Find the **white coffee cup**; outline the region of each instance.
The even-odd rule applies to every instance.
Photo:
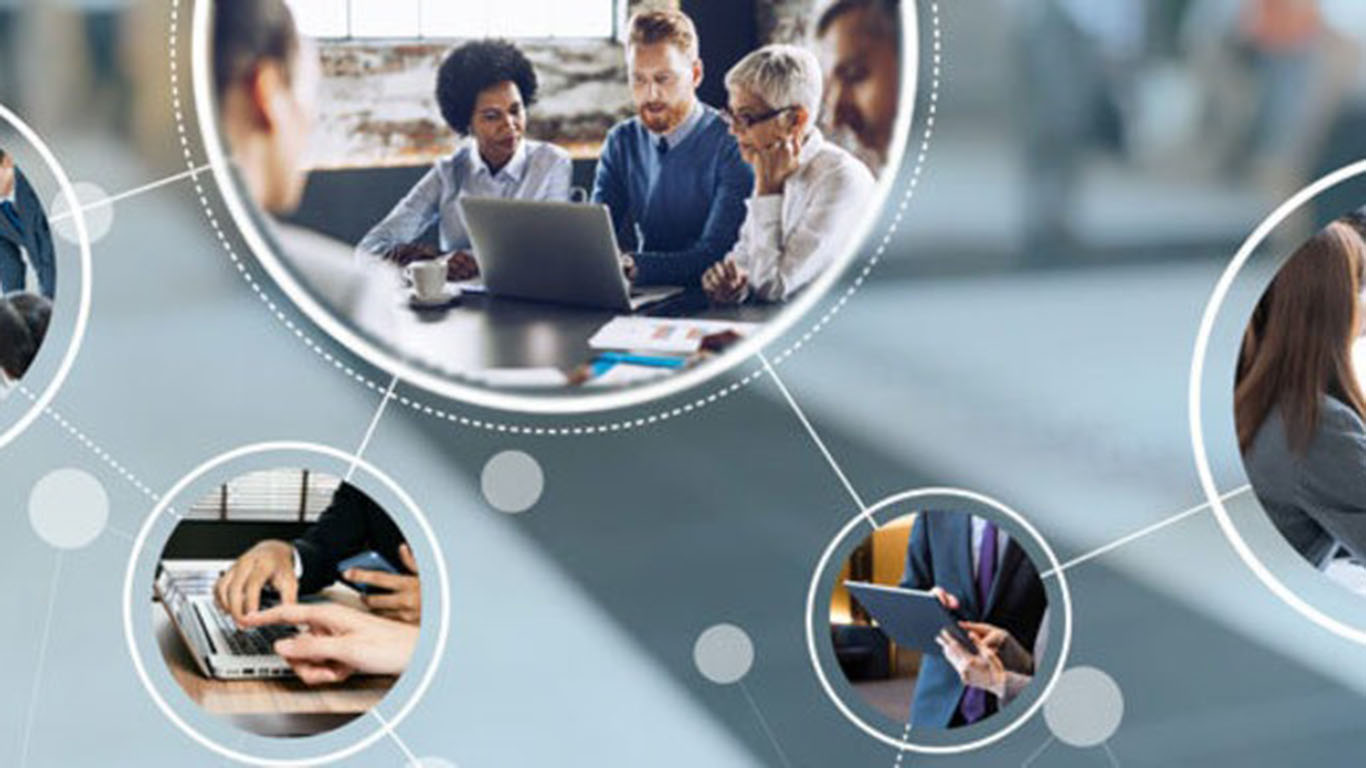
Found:
[[[440,300],[446,297],[445,291],[447,280],[447,265],[444,259],[411,263],[408,268],[416,296],[419,300],[431,302]]]

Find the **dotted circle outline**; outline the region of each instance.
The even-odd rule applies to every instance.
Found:
[[[452,587],[445,555],[424,511],[404,488],[388,474],[360,456],[325,444],[302,441],[257,442],[235,448],[208,459],[180,479],[158,500],[139,528],[124,575],[121,596],[121,612],[124,640],[138,678],[146,692],[163,715],[184,734],[204,748],[229,759],[256,766],[313,766],[345,759],[364,751],[393,732],[417,707],[429,690],[447,653],[452,613],[451,602]],[[169,505],[192,485],[210,473],[241,459],[266,453],[308,453],[351,464],[388,490],[408,512],[430,548],[436,571],[436,583],[441,586],[438,624],[430,659],[408,698],[397,705],[397,712],[390,718],[378,718],[378,726],[351,743],[321,755],[290,757],[262,757],[223,744],[202,732],[177,712],[150,677],[140,654],[133,612],[133,586],[153,529],[161,516],[173,511]],[[372,706],[367,714],[378,714],[382,701]],[[306,746],[308,738],[291,742]]]
[[[760,367],[704,397],[646,416],[606,423],[570,426],[542,426],[510,424],[447,411],[397,393],[389,393],[386,388],[326,350],[284,313],[247,269],[226,235],[199,177],[201,170],[195,163],[184,116],[178,59],[181,0],[171,0],[169,32],[170,85],[178,138],[197,198],[220,244],[243,279],[276,319],[308,348],[335,368],[377,394],[391,398],[410,410],[466,427],[500,433],[541,436],[574,436],[611,433],[643,428],[699,410],[746,387],[765,374],[765,368]],[[935,130],[942,73],[942,32],[938,0],[931,0],[931,76],[924,128],[910,180],[887,230],[851,284],[828,310],[799,338],[771,359],[774,367],[781,365],[824,329],[859,290],[880,261],[900,227],[910,202],[919,186]]]
[[[855,514],[836,535],[825,549],[813,571],[806,598],[804,621],[808,656],[819,683],[829,700],[850,723],[868,735],[898,750],[933,755],[963,754],[997,743],[1021,728],[1041,710],[1058,684],[1070,657],[1074,628],[1074,613],[1070,587],[1066,574],[1049,542],[1024,515],[992,497],[965,489],[950,487],[925,487],[894,494]],[[963,744],[926,745],[908,741],[911,730],[909,722],[900,740],[881,731],[854,712],[835,690],[828,678],[817,647],[817,597],[836,551],[858,528],[876,520],[878,514],[904,502],[932,496],[951,496],[969,500],[998,512],[1030,537],[1043,553],[1048,565],[1047,572],[1056,580],[1062,601],[1063,629],[1058,659],[1042,691],[1030,707],[993,732]]]
[[[1218,489],[1205,440],[1203,396],[1205,391],[1205,366],[1216,323],[1234,283],[1255,252],[1284,221],[1323,192],[1349,180],[1366,174],[1366,159],[1334,171],[1301,190],[1273,211],[1248,237],[1218,279],[1203,313],[1193,353],[1188,385],[1189,430],[1197,473],[1200,485],[1226,539],[1244,564],[1267,589],[1283,602],[1312,623],[1347,641],[1366,646],[1366,626],[1357,626],[1336,618],[1299,595],[1269,569],[1243,537],[1226,506],[1223,495]]]

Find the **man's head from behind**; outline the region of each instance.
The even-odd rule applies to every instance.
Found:
[[[666,134],[682,124],[696,104],[696,91],[704,78],[696,28],[688,16],[676,10],[653,10],[638,13],[630,19],[627,53],[628,70],[635,104],[640,118],[647,129],[656,134]]]
[[[0,198],[11,196],[14,192],[16,177],[16,169],[13,156],[0,147]]]
[[[885,163],[893,136],[900,98],[900,68],[901,20],[899,0],[836,0],[822,15],[817,24],[817,36],[822,43],[827,65],[827,119],[833,133],[845,132],[853,135],[863,150],[880,164]]]
[[[25,293],[12,293],[0,299],[0,370],[9,380],[19,380],[25,375],[37,355],[46,335],[51,318],[52,306],[49,300],[37,294]]]
[[[213,42],[214,77],[221,121],[231,152],[254,199],[265,209],[279,213],[289,212],[298,205],[304,185],[303,161],[312,125],[318,65],[309,48],[298,36],[292,14],[283,0],[237,0],[215,3]]]

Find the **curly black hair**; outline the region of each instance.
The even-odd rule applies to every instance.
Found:
[[[454,131],[463,136],[468,134],[478,94],[490,87],[510,80],[518,86],[525,106],[529,107],[535,102],[538,85],[536,73],[531,63],[515,45],[505,40],[481,40],[467,43],[456,48],[449,53],[439,70],[436,91],[436,98],[444,118]]]

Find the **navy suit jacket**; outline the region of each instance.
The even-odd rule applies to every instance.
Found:
[[[36,272],[42,294],[51,300],[55,296],[56,272],[54,247],[48,220],[41,203],[25,176],[16,169],[15,176],[15,204],[22,229],[16,229],[8,217],[0,213],[0,288],[6,293],[25,289],[26,269],[20,248],[25,249]]]
[[[917,516],[911,535],[902,587],[923,590],[939,585],[960,600],[959,614],[966,620],[986,622],[1008,630],[1025,649],[1033,649],[1048,602],[1038,572],[1013,537],[1009,539],[997,569],[995,580],[985,605],[977,600],[973,567],[971,515],[957,511],[926,511]],[[965,689],[952,665],[937,652],[925,654],[922,659],[912,705],[912,724],[916,727],[948,728],[953,722]],[[989,694],[990,711],[994,711],[997,704]]]
[[[344,482],[336,492],[329,507],[322,512],[317,522],[293,542],[303,567],[299,588],[300,595],[314,593],[330,585],[338,579],[337,565],[343,560],[369,550],[377,552],[402,573],[406,571],[399,554],[399,548],[405,541],[398,527],[382,508],[361,491]]]

